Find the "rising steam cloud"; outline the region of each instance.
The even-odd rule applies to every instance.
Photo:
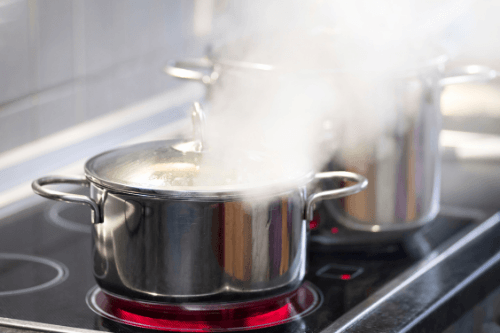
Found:
[[[397,109],[397,79],[418,68],[423,64],[449,51],[446,46],[452,45],[456,38],[446,33],[447,27],[461,20],[473,4],[470,0],[452,1],[391,1],[387,0],[323,1],[251,1],[240,3],[225,17],[218,21],[224,28],[223,40],[214,48],[215,60],[266,65],[257,69],[225,66],[212,92],[212,110],[208,118],[207,141],[212,153],[222,157],[221,167],[229,173],[243,163],[238,153],[251,151],[262,153],[261,159],[253,167],[245,166],[246,181],[281,178],[292,178],[306,170],[320,170],[332,155],[340,151],[354,163],[370,154],[374,147],[381,144],[380,138],[404,127]],[[407,108],[405,116],[411,117],[412,108]]]

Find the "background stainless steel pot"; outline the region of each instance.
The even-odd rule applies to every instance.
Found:
[[[166,73],[175,77],[200,81],[207,86],[209,97],[217,107],[220,103],[217,98],[218,83],[226,86],[233,84],[239,93],[247,87],[252,87],[241,94],[271,94],[275,91],[259,92],[257,74],[261,75],[260,80],[278,82],[280,77],[292,73],[299,78],[312,77],[323,83],[325,77],[330,79],[332,91],[346,91],[341,85],[354,87],[351,95],[346,94],[346,103],[341,103],[342,109],[332,105],[332,114],[360,109],[364,112],[386,112],[391,121],[374,141],[374,148],[356,153],[356,159],[350,158],[352,147],[346,148],[342,145],[331,148],[331,142],[325,142],[318,153],[331,156],[328,170],[349,170],[363,175],[370,181],[366,191],[342,200],[324,202],[328,212],[335,220],[319,226],[325,237],[314,238],[328,241],[328,237],[339,237],[329,232],[336,222],[354,231],[362,231],[364,236],[360,240],[371,241],[383,238],[398,238],[405,232],[417,229],[432,220],[439,213],[440,191],[440,162],[439,135],[441,128],[440,97],[442,89],[447,85],[474,82],[486,82],[496,77],[496,72],[484,66],[465,66],[446,73],[445,66],[448,58],[442,55],[424,59],[412,67],[393,73],[386,73],[376,68],[368,69],[381,75],[359,76],[366,69],[360,68],[302,68],[300,63],[295,67],[281,68],[265,62],[256,63],[241,61],[231,55],[225,54],[225,50],[218,50],[214,54],[198,60],[172,61],[164,68]],[[356,101],[371,94],[384,95],[385,100],[382,106],[368,102],[364,105],[356,105]],[[339,186],[343,185],[330,183],[325,186]],[[340,128],[332,127],[337,133]],[[261,103],[267,103],[264,97]]]
[[[347,172],[306,173],[290,181],[263,184],[247,183],[228,185],[195,185],[196,174],[206,153],[178,150],[180,141],[158,141],[134,145],[106,152],[91,158],[85,165],[85,177],[45,177],[34,181],[32,186],[35,193],[51,199],[89,205],[93,212],[93,247],[94,275],[98,283],[105,291],[137,299],[170,302],[186,301],[203,302],[215,296],[218,301],[267,296],[283,292],[298,287],[305,274],[307,218],[311,215],[316,202],[330,198],[337,198],[356,193],[367,186],[365,177]],[[357,182],[352,187],[311,193],[315,179],[336,178]],[[90,186],[90,196],[64,193],[48,189],[44,185],[66,183]],[[175,181],[179,177],[183,178],[182,182]]]
[[[369,179],[369,185],[365,192],[340,200],[324,202],[326,209],[334,219],[348,229],[378,234],[393,234],[395,238],[402,233],[419,228],[434,219],[439,211],[441,175],[441,158],[439,140],[441,125],[440,99],[442,90],[446,85],[476,82],[485,82],[496,77],[496,72],[490,68],[475,65],[458,68],[448,75],[444,71],[445,58],[442,60],[412,73],[390,80],[386,87],[393,101],[389,106],[397,119],[394,124],[378,136],[372,151],[357,155],[356,164],[344,156],[349,153],[340,149],[333,158],[329,166],[331,170],[347,170],[360,173]],[[333,225],[325,225],[321,228],[329,231]]]

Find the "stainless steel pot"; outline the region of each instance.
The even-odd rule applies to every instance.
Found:
[[[292,179],[246,183],[197,185],[196,180],[199,172],[203,172],[203,160],[211,153],[199,149],[199,142],[158,141],[139,144],[108,151],[89,159],[85,165],[85,177],[43,177],[33,182],[32,186],[35,193],[50,199],[87,205],[92,209],[94,275],[100,287],[108,292],[137,299],[166,302],[207,301],[213,296],[220,300],[233,300],[237,297],[250,298],[273,295],[298,287],[305,274],[307,219],[311,216],[315,203],[321,200],[342,197],[359,192],[367,186],[365,177],[347,172],[304,173]],[[327,178],[349,180],[357,183],[347,188],[316,192],[312,191],[315,180]],[[90,187],[90,196],[64,193],[46,188],[49,184],[75,184]],[[258,163],[258,157],[252,156],[248,163]]]
[[[361,111],[365,113],[381,113],[380,107],[387,111],[389,123],[373,141],[374,149],[357,154],[355,159],[349,158],[351,148],[331,147],[333,142],[325,142],[321,153],[331,156],[330,170],[347,170],[361,174],[370,180],[366,191],[342,200],[325,202],[327,210],[334,220],[320,225],[321,236],[312,239],[336,244],[341,235],[334,235],[329,231],[338,223],[351,230],[362,232],[363,237],[356,238],[364,242],[383,239],[399,238],[403,233],[417,229],[431,221],[439,213],[440,173],[439,135],[441,128],[440,97],[443,88],[448,85],[475,82],[486,82],[496,77],[496,72],[484,66],[466,66],[445,72],[447,57],[443,55],[433,56],[415,61],[414,65],[393,73],[385,73],[377,68],[351,68],[347,67],[327,68],[303,68],[300,63],[294,68],[273,66],[271,62],[243,62],[219,49],[215,54],[198,60],[172,61],[164,68],[166,73],[175,77],[199,81],[206,85],[215,110],[221,105],[217,95],[218,89],[229,86],[248,100],[259,100],[264,109],[279,88],[280,77],[293,75],[297,82],[307,78],[331,85],[332,92],[347,92],[337,98],[342,102],[332,107],[331,114]],[[257,82],[271,82],[272,89],[261,91],[267,86]],[[377,98],[384,99],[384,103],[377,103]],[[366,103],[359,102],[369,96]],[[330,183],[326,186],[342,186]]]
[[[391,79],[385,86],[388,94],[393,102],[387,105],[394,116],[395,121],[392,126],[386,128],[375,140],[374,150],[356,155],[355,162],[344,155],[350,153],[341,149],[334,155],[329,166],[329,170],[347,170],[364,175],[370,182],[365,192],[344,199],[324,202],[325,207],[335,221],[350,229],[364,232],[366,242],[376,239],[398,237],[407,232],[421,227],[435,218],[440,208],[441,170],[441,158],[439,140],[441,125],[440,99],[442,91],[447,85],[488,81],[496,77],[496,72],[490,68],[475,65],[458,68],[448,74],[444,72],[444,57],[441,63],[437,62],[412,73],[407,73],[403,76]],[[320,227],[324,234],[333,237],[330,231],[334,225],[328,223]],[[325,241],[325,237],[315,237],[315,240]],[[341,186],[341,184],[330,183],[326,186]],[[367,107],[375,111],[376,105]]]

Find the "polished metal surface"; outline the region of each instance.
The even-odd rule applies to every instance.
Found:
[[[344,158],[344,154],[350,153],[342,150],[334,157],[330,167],[334,170],[356,171],[368,178],[369,184],[366,192],[338,201],[324,202],[335,220],[349,229],[367,232],[396,232],[418,228],[433,219],[439,211],[440,165],[439,137],[441,118],[439,109],[441,89],[440,81],[442,68],[435,67],[413,77],[398,79],[388,83],[384,82],[384,89],[391,90],[393,112],[398,119],[393,126],[379,136],[373,150],[359,154],[355,162],[348,157]]]
[[[178,143],[171,146],[175,149],[180,151],[184,153],[193,152],[199,153],[207,149],[205,139],[206,116],[199,102],[194,102],[191,108],[190,112],[193,125],[193,137],[192,141]]]
[[[345,187],[337,189],[329,190],[315,193],[309,196],[306,207],[306,219],[309,221],[313,220],[313,215],[315,204],[320,201],[331,199],[337,199],[349,196],[360,192],[366,188],[368,184],[368,180],[363,176],[349,172],[325,172],[316,174],[314,178],[318,180],[325,179],[339,179],[343,181],[348,181],[355,182],[355,185]]]
[[[96,201],[101,201],[105,223],[93,225],[93,248],[94,274],[98,283],[103,289],[121,295],[142,299],[172,301],[230,296],[271,293],[297,287],[305,273],[306,224],[303,219],[304,189],[297,189],[277,197],[240,201],[230,201],[215,203],[211,201],[161,200],[157,198],[116,193],[91,185],[91,197]]]
[[[192,200],[196,198],[209,198],[217,200],[239,197],[246,195],[278,194],[293,187],[305,185],[313,179],[313,174],[310,170],[300,171],[284,176],[279,177],[279,166],[271,168],[266,155],[255,152],[236,152],[230,157],[235,160],[235,164],[227,166],[218,161],[225,157],[209,151],[190,151],[184,152],[175,148],[178,144],[184,142],[177,140],[148,142],[120,148],[100,154],[90,159],[85,165],[85,172],[88,179],[97,184],[115,190],[139,194],[146,194],[165,197],[181,197]],[[260,170],[259,174],[245,172],[246,168],[254,170]],[[237,164],[241,169],[233,168]]]
[[[89,206],[92,212],[92,223],[101,223],[102,219],[101,210],[98,203],[91,198],[84,195],[65,193],[59,191],[43,188],[43,186],[54,184],[74,184],[88,187],[90,183],[88,179],[82,176],[49,176],[47,177],[40,178],[32,182],[32,188],[35,193],[46,198],[59,201],[82,204]]]
[[[19,320],[8,318],[4,318],[0,317],[0,322],[2,326],[2,332],[7,333],[39,333],[40,331],[44,332],[65,333],[94,333],[98,331],[93,330],[77,328],[72,328],[38,322]]]
[[[366,187],[366,178],[347,172],[318,173],[315,178],[338,178],[360,181],[351,187],[312,194],[308,198],[305,186],[292,188],[278,196],[274,195],[241,198],[237,200],[188,200],[184,197],[166,198],[155,196],[129,194],[102,187],[95,183],[91,183],[90,197],[70,195],[41,188],[46,184],[64,182],[65,178],[46,178],[33,182],[36,192],[51,199],[80,203],[92,202],[101,213],[102,223],[93,223],[93,249],[94,275],[101,288],[114,293],[135,298],[160,301],[203,300],[213,297],[234,297],[240,295],[247,297],[259,297],[297,287],[304,277],[305,272],[306,224],[303,216],[306,206],[311,215],[315,202],[331,196],[338,197],[356,193]],[[77,184],[87,184],[79,179]],[[75,183],[75,178],[66,178]]]
[[[210,46],[205,57],[168,61],[163,71],[169,75],[177,78],[198,81],[208,86],[216,83],[221,77],[231,71],[244,71],[248,74],[269,72],[278,73],[309,73],[317,75],[362,72],[387,72],[386,66],[377,66],[376,62],[369,63],[365,61],[368,54],[374,50],[369,46],[356,43],[349,36],[340,34],[302,32],[294,31],[294,38],[290,39],[288,34],[280,34],[252,35],[229,42],[216,43]],[[437,46],[424,48],[420,45],[408,57],[405,65],[395,70],[393,74],[418,70],[428,67],[434,67],[444,63],[449,59]],[[301,57],[296,57],[290,54],[290,50],[294,50],[300,43]],[[318,45],[321,45],[322,54],[317,54]],[[348,53],[352,56],[349,58],[344,55]]]
[[[345,179],[355,181],[354,185],[344,188],[314,193],[308,196],[311,177],[297,179],[283,187],[272,187],[273,191],[269,191],[269,185],[252,184],[254,190],[236,191],[230,187],[207,186],[203,192],[197,187],[192,188],[192,178],[186,185],[167,190],[149,187],[137,180],[149,175],[158,165],[172,173],[178,172],[182,177],[191,177],[182,166],[189,164],[191,170],[199,170],[196,166],[204,155],[196,152],[184,153],[172,148],[172,141],[157,141],[116,149],[90,159],[85,166],[86,177],[46,177],[33,181],[34,192],[50,199],[89,205],[93,211],[93,249],[94,275],[99,285],[107,291],[139,299],[162,301],[196,300],[228,296],[258,297],[297,287],[305,275],[306,219],[311,217],[315,203],[326,198],[346,196],[363,190],[367,184],[366,178],[349,172],[329,172],[315,174],[316,179]],[[90,197],[64,193],[47,189],[43,185],[66,183],[90,186]],[[127,178],[132,172],[133,178]]]
[[[50,199],[89,205],[93,211],[93,249],[94,275],[98,283],[104,290],[133,298],[166,301],[205,300],[212,297],[232,297],[240,295],[259,297],[297,287],[305,275],[306,220],[310,219],[316,202],[329,198],[338,198],[359,192],[368,186],[366,178],[349,172],[316,173],[300,170],[284,175],[280,165],[274,171],[271,157],[252,151],[234,152],[229,157],[237,163],[226,168],[221,156],[208,150],[204,142],[204,114],[199,103],[194,103],[191,112],[195,137],[191,143],[177,140],[148,142],[120,148],[102,153],[88,160],[85,165],[85,177],[45,177],[34,181],[32,185],[34,192]],[[355,181],[354,185],[343,188],[318,192],[308,196],[307,191],[313,188],[312,179],[338,179]],[[90,197],[64,193],[47,189],[42,186],[64,182],[87,186],[91,184]],[[247,168],[260,171],[250,173]]]
[[[215,82],[218,78],[218,72],[214,70],[214,63],[207,58],[199,58],[197,59],[191,59],[182,61],[170,60],[164,69],[165,73],[173,77],[192,80],[199,81],[205,84],[211,84]],[[206,74],[198,70],[198,68],[206,71],[210,70],[212,73]]]
[[[324,202],[328,211],[343,226],[353,230],[377,233],[391,233],[396,236],[401,232],[415,230],[433,220],[439,211],[441,175],[441,161],[439,141],[441,126],[440,98],[442,89],[445,85],[469,82],[485,82],[497,76],[495,71],[483,66],[465,66],[454,70],[452,75],[445,76],[443,66],[435,66],[419,72],[415,75],[396,79],[386,87],[392,91],[394,113],[398,119],[393,127],[378,137],[374,150],[357,157],[356,163],[344,158],[342,149],[334,158],[330,165],[333,170],[346,170],[360,173],[369,179],[369,185],[365,192],[337,201]]]
[[[469,65],[465,66],[459,67],[453,69],[446,77],[442,78],[439,82],[441,86],[445,86],[457,84],[461,84],[483,82],[487,82],[497,77],[497,71],[489,67],[481,65]]]

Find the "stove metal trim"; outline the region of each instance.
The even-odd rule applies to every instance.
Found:
[[[499,211],[447,248],[446,243],[431,253],[428,257],[407,270],[387,284],[372,296],[362,302],[346,313],[325,329],[321,333],[338,333],[347,332],[347,330],[358,322],[367,317],[389,298],[397,293],[434,267],[460,250],[479,237],[485,234],[495,227],[500,224],[500,211]],[[481,265],[474,273],[490,262],[496,255],[494,256]]]
[[[466,285],[470,283],[483,273],[487,269],[500,260],[500,252],[499,252],[486,262],[482,265],[469,276],[455,287],[448,292],[444,297],[430,307],[425,311],[411,321],[408,326],[410,326],[415,323],[419,322],[435,309],[439,307],[454,295],[456,291],[460,290]],[[408,332],[408,329],[404,329],[400,333]]]
[[[0,317],[0,325],[8,327],[25,329],[29,329],[38,332],[65,333],[99,333],[100,331],[85,329],[77,328],[73,328],[51,324],[47,324],[43,323],[28,321]]]

